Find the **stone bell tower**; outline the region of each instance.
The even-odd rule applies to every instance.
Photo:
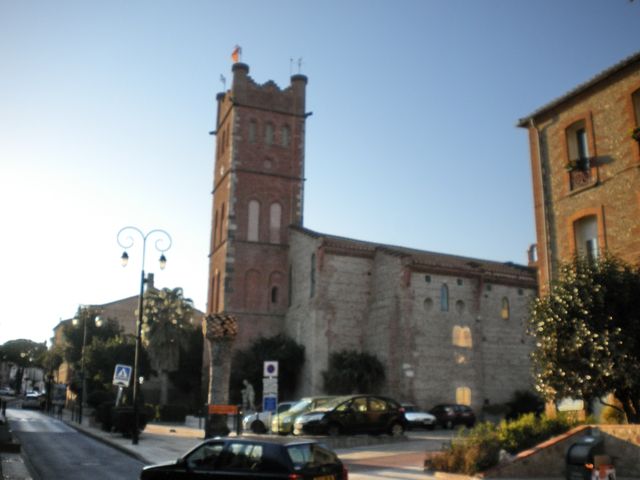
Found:
[[[275,334],[281,331],[289,300],[288,225],[302,225],[303,203],[306,76],[298,74],[291,77],[289,86],[281,90],[272,80],[260,85],[249,76],[249,66],[243,63],[234,63],[231,89],[217,95],[216,145],[213,190],[213,200],[207,314],[233,315],[238,323],[237,346],[242,347],[258,336]]]

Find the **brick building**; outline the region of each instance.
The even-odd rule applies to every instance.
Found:
[[[529,131],[537,239],[538,282],[543,292],[553,278],[560,262],[570,260],[575,253],[596,256],[606,250],[632,263],[638,262],[640,253],[640,144],[631,138],[631,130],[640,125],[640,51],[622,61],[519,121],[518,125]]]
[[[237,346],[244,347],[257,337],[284,332],[305,346],[306,358],[298,395],[322,394],[322,371],[327,368],[330,352],[349,349],[376,354],[386,367],[386,394],[427,407],[439,402],[462,402],[478,408],[485,404],[505,402],[515,390],[530,388],[528,353],[532,347],[524,334],[527,303],[536,290],[535,273],[527,267],[423,251],[327,235],[303,228],[302,212],[304,181],[305,97],[307,78],[302,75],[291,76],[291,84],[283,90],[270,81],[260,86],[249,75],[248,65],[235,63],[231,88],[218,96],[208,307],[208,313],[234,314],[240,324]]]

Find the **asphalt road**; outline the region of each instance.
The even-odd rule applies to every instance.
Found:
[[[130,456],[78,432],[61,421],[36,411],[8,408],[7,415],[14,435],[21,442],[24,455],[27,459],[34,480],[136,480],[143,464]]]

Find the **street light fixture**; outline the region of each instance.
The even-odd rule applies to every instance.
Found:
[[[83,408],[86,404],[86,384],[85,361],[85,353],[87,337],[87,315],[82,313],[86,311],[83,306],[79,310],[81,319],[74,316],[72,322],[75,327],[82,319],[83,329],[83,338],[81,350],[81,367],[80,371],[81,375],[81,389],[79,393],[79,399],[78,422],[82,425],[83,413]],[[101,328],[103,321],[99,315],[94,318],[95,325]]]
[[[141,338],[143,318],[143,304],[144,286],[146,282],[144,269],[146,252],[146,245],[147,239],[153,235],[158,237],[154,244],[155,249],[162,254],[159,259],[160,268],[164,269],[167,260],[164,254],[172,245],[172,240],[170,235],[166,231],[159,229],[155,229],[150,231],[146,234],[136,227],[128,226],[123,228],[118,232],[117,237],[118,244],[125,249],[121,257],[122,266],[126,268],[129,258],[126,249],[131,248],[135,243],[133,235],[136,234],[140,236],[142,240],[142,256],[141,271],[140,292],[138,304],[138,317],[136,327],[136,339],[133,372],[133,404],[134,420],[132,435],[132,444],[138,444],[139,394],[140,383],[139,368],[139,359],[141,347]]]

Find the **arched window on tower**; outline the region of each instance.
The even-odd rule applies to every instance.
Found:
[[[632,95],[632,101],[634,110],[635,118],[635,125],[632,126],[632,130],[633,129],[637,127],[640,127],[640,89],[637,89]]]
[[[281,142],[281,146],[286,147],[288,147],[290,142],[290,131],[289,126],[285,125],[281,127],[281,139],[280,137]]]
[[[225,205],[224,202],[221,206],[221,212],[219,220],[218,235],[218,244],[222,243],[223,237],[224,226],[225,216]]]
[[[217,242],[217,238],[218,232],[217,234],[218,224],[218,211],[216,210],[214,217],[214,222],[212,240],[211,238],[212,246],[211,244],[212,250],[216,248]]]
[[[272,145],[274,142],[274,129],[273,124],[269,123],[268,122],[265,126],[265,143],[268,145]]]
[[[502,299],[501,316],[504,320],[508,320],[510,317],[510,308],[509,301],[507,297],[503,297]]]
[[[248,139],[249,143],[254,143],[256,142],[257,134],[257,124],[256,120],[251,120],[249,121],[248,130]]]
[[[461,327],[456,325],[453,329],[452,336],[452,342],[454,346],[465,348],[472,348],[472,338],[471,331],[469,327]]]
[[[221,280],[220,272],[216,269],[214,276],[214,304],[213,309],[216,313],[220,311],[220,278]]]
[[[441,288],[440,297],[440,306],[441,311],[446,312],[450,311],[449,310],[449,290],[447,285],[446,284],[442,284]]]
[[[281,223],[281,215],[282,209],[280,203],[273,203],[270,207],[270,232],[269,230],[270,240],[269,238],[270,243],[279,244],[281,240],[280,241]]]
[[[255,200],[251,200],[248,205],[248,221],[247,240],[257,242],[259,239],[259,216],[260,206],[259,202]]]

